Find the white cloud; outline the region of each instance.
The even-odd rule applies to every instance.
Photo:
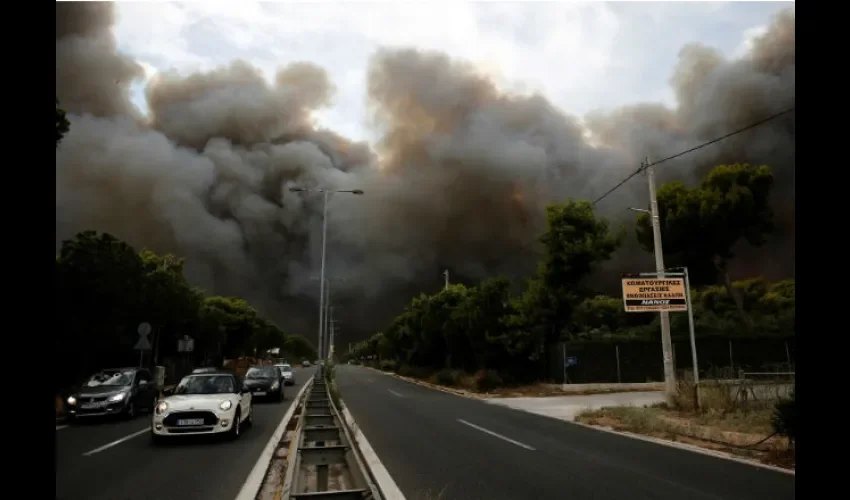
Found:
[[[663,100],[672,105],[672,93],[667,82],[681,45],[699,40],[731,55],[739,53],[770,17],[788,3],[667,2],[655,3],[468,3],[464,2],[326,3],[274,3],[210,1],[182,3],[119,3],[116,33],[121,49],[149,65],[152,71],[174,69],[184,73],[225,64],[238,56],[258,66],[270,77],[278,66],[305,59],[325,67],[338,89],[333,107],[319,114],[320,123],[356,139],[370,138],[365,126],[366,70],[369,57],[380,46],[407,46],[444,51],[455,57],[471,60],[496,77],[502,88],[524,91],[538,91],[570,113],[582,115],[591,110],[650,100]],[[133,90],[134,101],[144,107],[141,88]]]

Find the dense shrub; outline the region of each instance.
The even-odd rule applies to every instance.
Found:
[[[462,377],[462,371],[445,369],[440,371],[436,375],[436,382],[441,385],[445,386],[452,387],[459,385]]]
[[[796,391],[796,387],[791,393],[789,398],[779,401],[775,406],[772,418],[772,424],[775,432],[780,435],[786,436],[791,444],[795,443],[797,426]]]
[[[476,390],[481,392],[485,392],[501,386],[504,382],[496,370],[482,369],[477,372],[476,373],[474,378]]]

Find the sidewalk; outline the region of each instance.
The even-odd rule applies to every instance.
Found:
[[[646,406],[664,402],[663,392],[657,391],[645,391],[586,395],[578,395],[543,397],[529,397],[486,399],[487,403],[505,406],[510,408],[568,421],[574,421],[577,414],[585,410],[611,406]]]

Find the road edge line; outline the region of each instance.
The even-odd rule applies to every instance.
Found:
[[[534,412],[523,408],[517,408],[496,402],[502,398],[492,398],[478,397],[439,387],[435,387],[430,384],[420,382],[403,377],[391,372],[387,372],[370,367],[364,367],[376,372],[422,387],[471,400],[479,401],[484,403],[551,419],[559,422],[578,426],[653,443],[673,448],[697,453],[713,457],[732,461],[793,476],[797,475],[794,469],[788,469],[741,458],[727,453],[715,451],[692,445],[615,430],[605,427],[588,425],[583,423]]]
[[[313,381],[312,376],[299,391],[292,401],[291,405],[284,415],[280,423],[267,444],[261,453],[255,465],[247,477],[235,500],[255,500],[261,488],[269,466],[274,456],[276,450],[296,409],[301,398]]]
[[[739,457],[723,452],[711,450],[694,445],[666,440],[649,436],[642,435],[601,426],[595,426],[575,421],[567,420],[552,416],[538,413],[522,408],[516,408],[487,401],[487,403],[497,405],[509,409],[523,412],[554,420],[562,423],[569,424],[593,430],[639,440],[685,451],[689,451],[700,454],[716,458],[737,462],[742,464],[795,476],[796,474],[795,469],[788,469],[758,462]]]
[[[386,468],[380,460],[377,454],[371,446],[364,434],[357,425],[351,413],[343,402],[339,410],[342,412],[346,424],[353,435],[354,440],[376,483],[384,500],[406,500],[406,498],[397,485]]]

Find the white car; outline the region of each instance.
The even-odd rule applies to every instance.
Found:
[[[290,364],[276,364],[275,366],[280,369],[284,385],[289,386],[294,385],[295,383],[294,373]]]
[[[214,373],[192,374],[184,377],[170,394],[158,401],[153,412],[151,428],[151,441],[157,444],[167,439],[179,436],[212,434],[217,435],[226,435],[234,440],[240,436],[243,425],[250,425],[253,420],[253,402],[251,394],[237,375],[230,373]]]

